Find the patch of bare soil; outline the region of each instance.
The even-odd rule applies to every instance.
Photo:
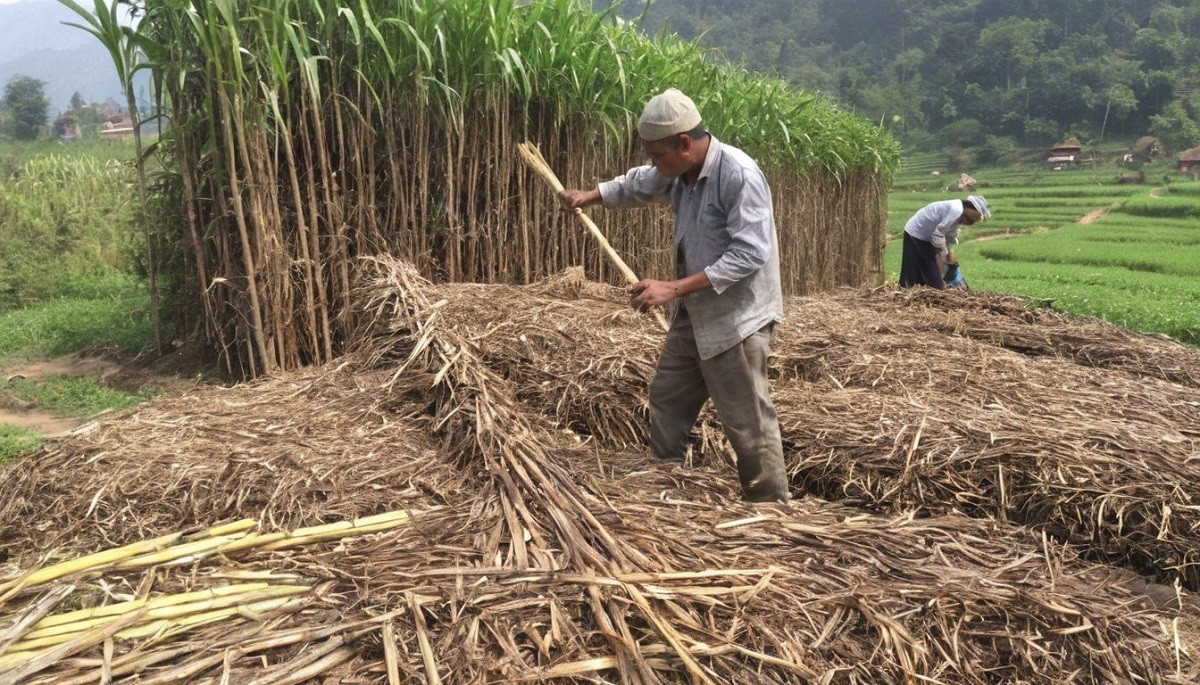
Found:
[[[10,368],[4,374],[6,383],[16,378],[22,378],[34,381],[54,376],[97,377],[103,379],[120,368],[116,362],[100,357],[91,357],[78,354],[70,354],[50,359],[31,362]]]
[[[48,437],[56,437],[67,434],[86,422],[87,418],[62,417],[40,409],[34,404],[22,400],[10,391],[10,384],[17,379],[40,381],[53,377],[86,377],[97,378],[107,387],[128,392],[150,390],[165,394],[176,394],[196,387],[198,381],[179,376],[157,373],[134,362],[76,353],[17,365],[0,372],[0,425],[10,425],[38,432]]]
[[[1105,215],[1112,207],[1102,207],[1089,212],[1080,218],[1077,223],[1081,225],[1087,225],[1096,221]]]
[[[1032,229],[1026,232],[1018,233],[1002,233],[983,236],[970,240],[970,242],[986,242],[1010,238],[1020,236],[1050,231],[1050,227],[1040,226]]]
[[[75,353],[50,359],[40,360],[14,366],[4,370],[0,376],[7,383],[17,378],[37,381],[56,376],[98,378],[108,387],[129,392],[148,390],[164,393],[187,390],[196,386],[196,380],[180,375],[159,372],[136,360],[125,360]]]
[[[34,409],[12,409],[0,407],[0,425],[8,425],[37,432],[48,437],[56,437],[68,434],[83,423],[83,419],[65,418],[57,417],[47,412]],[[0,399],[1,404],[4,399]]]
[[[971,242],[985,242],[1010,238],[1019,235],[1044,232],[1051,230],[1050,227],[1040,226],[1024,233],[1003,233],[984,236],[972,239]],[[1092,210],[1081,217],[1076,223],[1080,225],[1088,225],[1098,220],[1109,212],[1111,208],[1106,206]]]

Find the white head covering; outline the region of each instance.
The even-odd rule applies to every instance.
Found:
[[[643,140],[656,141],[678,134],[688,132],[699,126],[702,120],[700,114],[693,101],[679,90],[671,88],[649,99],[638,122],[638,134]]]
[[[986,199],[980,195],[971,195],[966,198],[979,212],[984,220],[992,218],[992,213]]]

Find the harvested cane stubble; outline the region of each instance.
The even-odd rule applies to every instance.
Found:
[[[830,683],[1193,682],[1199,677],[1200,615],[1186,586],[1195,580],[1200,356],[1195,350],[991,296],[878,290],[791,300],[777,337],[773,385],[797,499],[785,505],[743,504],[713,416],[704,417],[689,464],[664,464],[645,455],[645,391],[662,337],[653,320],[627,310],[621,292],[570,273],[529,287],[430,285],[405,264],[383,259],[364,263],[362,349],[339,364],[233,388],[154,400],[60,441],[0,473],[0,547],[17,577],[49,553],[54,559],[249,517],[276,531],[400,509],[423,513],[390,530],[285,550],[210,556],[186,565],[61,578],[9,598],[3,616],[54,602],[62,582],[78,586],[53,613],[143,596],[158,596],[246,582],[254,574],[304,579],[303,601],[166,637],[105,640],[45,667],[27,682],[164,682],[571,682]]]

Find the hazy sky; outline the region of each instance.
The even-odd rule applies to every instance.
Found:
[[[81,19],[56,0],[0,0],[0,89],[16,75],[28,76],[44,82],[51,116],[67,108],[74,93],[78,92],[88,102],[101,102],[111,98],[123,103],[124,96],[108,53],[97,40],[79,29],[63,25],[63,21],[79,23]],[[93,0],[81,0],[81,4],[90,9],[94,4]]]

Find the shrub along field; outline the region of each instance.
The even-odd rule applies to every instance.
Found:
[[[1060,310],[1100,317],[1135,330],[1163,333],[1192,344],[1200,344],[1200,237],[1200,183],[1171,183],[1152,193],[1152,185],[1117,184],[1117,172],[1113,169],[1058,172],[981,171],[974,175],[995,213],[993,220],[962,230],[956,251],[962,263],[963,274],[973,289],[1026,295]],[[929,192],[930,179],[902,175],[889,199],[889,238],[899,238],[906,220],[926,202],[963,196],[960,190]],[[890,281],[899,277],[900,242],[890,241],[885,261]]]
[[[134,198],[133,175],[127,163],[134,153],[131,143],[95,141],[75,144],[6,142],[0,145],[0,379],[16,364],[85,350],[134,355],[152,339],[148,314],[149,300],[140,268],[143,246],[140,234],[133,227]],[[38,411],[61,417],[85,417],[138,402],[144,397],[107,388],[95,378],[64,377],[40,381],[10,380],[0,385],[0,411],[5,410],[6,400],[17,403],[19,412]],[[0,464],[38,447],[44,437],[37,432],[6,423],[0,414]]]
[[[108,291],[116,278],[127,291],[135,288],[136,282],[125,277],[134,272],[144,245],[136,232],[131,230],[134,209],[133,172],[125,161],[132,156],[132,148],[122,143],[110,142],[74,145],[32,144],[4,146],[0,153],[0,252],[0,312],[59,297],[95,297],[97,287]]]
[[[135,153],[131,142],[95,141],[89,143],[67,144],[45,142],[0,144],[0,277],[0,367],[19,358],[64,354],[77,350],[104,347],[127,353],[136,352],[145,344],[148,334],[148,298],[141,274],[144,247],[139,232],[133,229],[135,197],[132,172],[127,163]]]

